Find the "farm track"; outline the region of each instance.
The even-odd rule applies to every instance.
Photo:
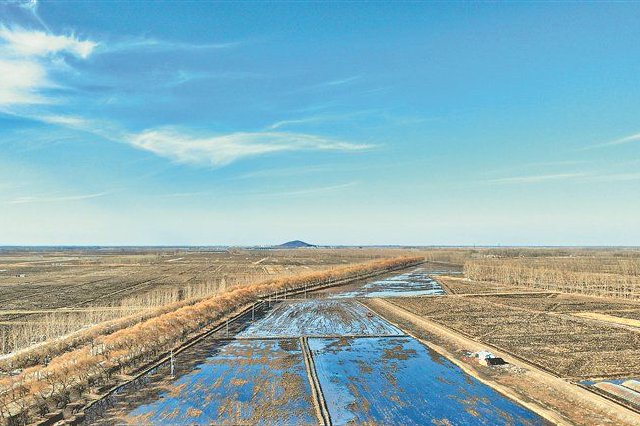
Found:
[[[193,373],[185,372],[179,376],[183,387],[175,388],[171,379],[155,372],[152,379],[160,382],[149,385],[154,389],[177,389],[171,395],[158,399],[155,395],[150,398],[134,386],[129,390],[117,391],[121,399],[112,403],[117,409],[111,412],[106,405],[107,414],[91,414],[90,418],[100,418],[99,424],[119,424],[121,418],[148,413],[156,422],[164,418],[176,405],[188,407],[198,401],[200,392],[207,391],[199,384],[206,380],[201,373],[220,362],[228,366],[223,371],[225,383],[246,383],[242,365],[266,362],[262,352],[242,353],[238,359],[228,358],[228,351],[222,350],[222,358],[217,358],[218,350],[206,348],[233,347],[239,343],[243,347],[265,347],[264,342],[273,342],[290,347],[297,341],[307,376],[309,397],[318,423],[322,425],[345,424],[347,416],[353,415],[351,422],[362,424],[397,424],[419,420],[420,424],[430,418],[462,424],[479,415],[469,408],[481,410],[483,416],[500,424],[512,414],[515,421],[531,418],[536,425],[548,424],[533,413],[470,379],[457,379],[453,382],[443,381],[448,386],[462,386],[466,389],[459,400],[447,399],[437,391],[430,397],[424,396],[418,389],[431,393],[425,383],[450,372],[448,362],[436,358],[416,340],[388,323],[384,328],[398,331],[398,333],[376,333],[380,321],[386,322],[380,315],[355,299],[314,298],[312,292],[326,286],[322,285],[315,288],[298,289],[298,294],[312,293],[311,299],[281,296],[274,307],[267,310],[269,298],[260,302],[258,310],[248,305],[241,314],[218,324],[217,331],[212,330],[188,346],[203,342],[195,356],[206,357],[207,361],[198,369],[199,362],[189,361]],[[433,398],[452,408],[442,408],[440,417],[431,417],[430,411],[424,411],[424,398]],[[234,417],[231,413],[218,411],[218,417],[207,419],[216,424],[244,424],[243,417]],[[225,389],[227,393],[218,403],[222,406],[235,406],[240,388],[233,388],[239,384]],[[177,424],[192,424],[188,412],[178,410],[170,414]],[[356,398],[350,404],[337,395],[335,385]],[[434,366],[408,374],[399,366],[407,364],[408,371],[425,363]],[[348,326],[356,313],[368,326]],[[259,386],[251,391],[260,393],[264,388],[260,377],[248,380]],[[261,395],[253,407],[260,412],[264,409]],[[166,359],[144,371],[155,371]],[[329,324],[335,328],[335,333],[324,333]],[[310,322],[305,313],[306,305],[314,320]],[[228,368],[237,371],[238,376],[227,374]],[[227,326],[230,322],[239,324],[239,328]],[[354,328],[362,331],[354,334],[347,331]],[[337,306],[344,306],[342,315],[337,310]],[[253,424],[255,419],[247,419],[247,424]],[[397,376],[387,372],[398,370]],[[98,403],[91,403],[86,412]],[[328,286],[341,285],[336,281]],[[325,322],[323,316],[334,321]],[[141,372],[136,381],[146,374]],[[467,391],[479,397],[468,396]],[[253,318],[257,310],[260,317]],[[398,404],[399,397],[405,404]],[[208,408],[200,407],[208,413]],[[128,399],[132,405],[125,404]]]
[[[325,399],[318,379],[314,361],[308,342],[308,338],[301,335],[300,339],[302,351],[309,382],[311,386],[314,405],[320,426],[331,426],[332,424],[331,419]]]

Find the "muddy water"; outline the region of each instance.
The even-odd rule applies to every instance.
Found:
[[[436,275],[445,271],[422,268],[417,268],[412,271],[362,283],[346,288],[336,288],[328,289],[321,293],[326,297],[331,298],[349,298],[372,297],[385,298],[394,297],[428,296],[443,295],[445,293],[440,284],[429,276]]]
[[[398,335],[403,333],[398,329],[377,315],[373,315],[369,309],[356,301],[326,300],[309,299],[311,300],[301,300],[285,301],[270,311],[264,319],[252,324],[236,336],[240,338],[251,337],[290,337],[311,336],[333,336],[356,335],[360,336],[383,335]]]
[[[454,364],[410,337],[393,338],[309,339],[319,380],[334,424],[459,425],[538,425],[544,423],[537,415],[514,403],[462,371]]]
[[[238,321],[230,327],[230,335],[215,335],[176,356],[173,377],[169,365],[164,365],[103,403],[88,415],[91,424],[223,425],[250,424],[303,425],[318,423],[309,377],[316,375],[332,424],[429,425],[547,425],[543,419],[476,380],[445,359],[392,325],[352,298],[383,294],[398,297],[405,295],[437,295],[442,290],[435,287],[424,270],[417,269],[411,272],[360,284],[343,292],[325,292],[321,298],[283,301]],[[305,363],[301,336],[307,338],[311,363]]]

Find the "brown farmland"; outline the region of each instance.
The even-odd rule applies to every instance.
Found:
[[[620,318],[635,318],[640,316],[640,303],[636,302],[554,293],[503,293],[505,288],[494,286],[495,295],[448,296],[433,298],[416,298],[388,299],[393,303],[416,314],[436,322],[474,339],[491,345],[561,377],[580,379],[607,377],[630,377],[640,375],[640,329],[620,323],[585,317],[584,313],[597,313]],[[451,285],[457,280],[443,280]],[[480,285],[478,290],[489,290]]]
[[[145,311],[183,301],[205,297],[239,286],[272,278],[284,277],[306,272],[324,270],[342,265],[402,254],[397,250],[322,250],[174,249],[141,249],[4,250],[0,252],[0,355],[68,334],[88,326],[137,314],[143,315]]]

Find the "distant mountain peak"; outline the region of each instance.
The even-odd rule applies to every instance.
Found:
[[[298,240],[293,240],[295,241],[290,241],[282,244],[277,247],[286,248],[304,248],[315,247],[317,246]]]

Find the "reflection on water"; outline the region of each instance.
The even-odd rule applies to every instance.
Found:
[[[410,337],[345,339],[333,338],[313,338],[309,340],[321,386],[334,424],[393,424],[488,425],[545,425],[550,424],[534,413],[508,399],[464,372],[455,365]]]
[[[248,424],[314,424],[316,419],[299,340],[295,339],[271,340],[214,341],[202,344],[190,354],[182,354],[176,360],[176,365],[180,367],[176,378],[172,379],[167,368],[153,373],[139,386],[131,387],[114,399],[111,407],[104,410],[94,424],[167,425],[205,425],[216,424],[225,425]],[[200,354],[200,362],[196,364],[192,360]],[[202,356],[207,348],[211,351],[209,356]]]
[[[519,425],[539,425],[548,424],[540,417],[481,383],[450,362],[355,301],[342,299],[346,297],[393,297],[444,294],[442,288],[429,277],[426,270],[419,268],[410,272],[362,284],[343,293],[329,294],[330,299],[290,300],[271,305],[267,303],[229,326],[230,335],[251,340],[218,340],[228,334],[226,328],[179,354],[176,358],[175,378],[170,377],[169,364],[164,364],[95,407],[88,415],[88,423],[104,425],[122,424],[187,425],[214,424],[263,424],[286,425],[317,424],[300,336],[307,336],[315,367],[333,424]]]
[[[405,297],[418,296],[441,295],[445,294],[444,290],[436,281],[428,276],[433,273],[422,268],[418,268],[410,272],[367,283],[358,288],[351,291],[338,293],[331,295],[332,298],[376,297]]]

